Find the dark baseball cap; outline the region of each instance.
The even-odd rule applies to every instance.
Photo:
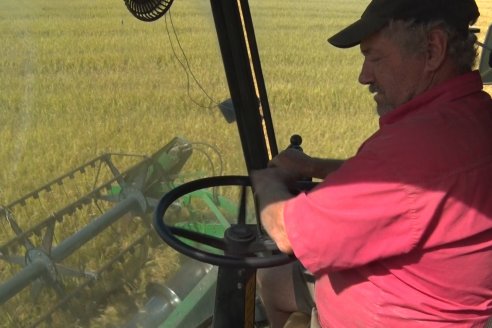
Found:
[[[474,0],[372,0],[362,15],[360,19],[339,32],[328,39],[328,42],[337,47],[342,48],[349,48],[358,45],[365,38],[377,32],[384,27],[392,20],[414,21],[416,23],[424,23],[441,20],[462,33],[465,38],[468,33],[469,26],[475,23],[480,14],[477,6]]]

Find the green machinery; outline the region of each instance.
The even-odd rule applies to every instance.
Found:
[[[195,169],[188,178],[182,171],[195,147],[207,148],[204,144],[194,145],[178,136],[150,157],[124,154],[104,154],[65,174],[0,209],[3,231],[0,246],[0,260],[7,264],[2,272],[2,282],[0,286],[0,303],[3,316],[10,319],[5,322],[6,326],[36,327],[66,325],[68,320],[82,326],[94,326],[93,317],[101,316],[114,294],[128,293],[127,288],[137,279],[141,285],[140,269],[153,259],[153,252],[167,252],[151,227],[151,217],[159,198],[188,179],[201,175]],[[154,278],[145,284],[145,291],[129,310],[124,326],[165,327],[186,327],[197,326],[210,318],[213,308],[217,269],[210,265],[177,256],[168,252],[167,257],[176,263],[177,269],[165,281]],[[226,197],[218,195],[214,189],[196,191],[173,204],[173,211],[179,216],[186,212],[186,220],[175,224],[189,230],[221,236],[229,224],[227,216],[236,216],[237,206]],[[24,308],[25,318],[17,312],[18,308]],[[120,295],[126,301],[133,298],[129,295]],[[218,155],[215,149],[208,147],[213,154]]]

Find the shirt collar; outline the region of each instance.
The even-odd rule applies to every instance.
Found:
[[[446,81],[415,97],[406,103],[398,107],[392,111],[379,118],[379,122],[380,126],[393,123],[400,120],[408,114],[417,110],[428,104],[436,102],[449,101],[469,95],[469,94],[477,92],[483,89],[483,84],[480,75],[478,71],[474,71],[456,77]]]

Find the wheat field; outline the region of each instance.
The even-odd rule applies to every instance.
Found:
[[[53,0],[1,0],[0,5],[0,141],[0,207],[8,204],[43,184],[104,153],[150,155],[176,136],[219,150],[223,174],[245,174],[245,166],[236,126],[226,122],[216,105],[230,97],[225,77],[209,1],[199,0],[176,0],[167,16],[153,23],[144,23],[132,17],[121,0],[75,1]],[[302,134],[305,152],[322,157],[345,158],[355,153],[360,143],[377,128],[377,119],[371,94],[356,82],[362,59],[358,48],[343,50],[332,48],[326,41],[328,37],[358,17],[368,1],[358,0],[304,1],[282,0],[251,0],[250,5],[279,149],[288,146],[290,134]],[[123,321],[129,309],[128,294],[144,297],[146,282],[166,279],[178,266],[175,254],[162,245],[144,249],[151,260],[143,264],[137,257],[128,267],[146,267],[140,273],[129,270],[123,265],[116,267],[109,280],[128,275],[132,281],[120,290],[103,284],[100,295],[94,292],[92,298],[106,297],[104,308],[97,309],[99,316],[89,323],[90,327],[111,327]],[[130,243],[121,235],[135,235],[143,231],[133,219],[124,221],[65,264],[89,267],[96,261],[95,252],[100,258],[111,256]],[[29,317],[40,313],[58,296],[53,292],[33,304],[27,288],[19,300],[0,307],[0,327],[23,327],[29,325]],[[81,220],[72,227],[60,226],[56,232],[56,242],[80,229],[104,209],[97,208],[80,214]],[[190,161],[190,170],[213,176],[218,168],[210,165],[210,153],[197,152]],[[476,0],[481,10],[479,40],[483,40],[488,26],[492,21],[492,1]],[[0,281],[8,279],[20,270],[20,266],[8,265],[0,258]],[[4,221],[0,221],[0,245],[13,235],[12,228]],[[37,222],[28,214],[18,220],[22,226],[28,227]],[[52,326],[65,327],[70,316],[61,315]],[[63,206],[63,202],[52,201],[53,209],[42,208],[47,213]],[[85,310],[84,304],[77,304],[79,311]],[[35,199],[32,206],[40,206]],[[73,184],[74,191],[81,188]],[[34,241],[40,243],[39,235]]]
[[[154,23],[144,23],[132,18],[121,1],[103,0],[96,2],[82,1],[69,4],[61,0],[51,0],[47,3],[39,0],[4,0],[0,5],[0,29],[4,46],[0,50],[0,106],[2,114],[0,161],[5,169],[0,172],[0,204],[5,204],[62,173],[104,152],[152,153],[174,136],[181,135],[191,140],[210,143],[218,147],[225,155],[225,173],[244,172],[236,127],[224,121],[215,105],[229,97],[209,6],[206,1],[175,1],[169,15]],[[361,141],[376,129],[376,119],[370,94],[356,83],[361,60],[358,49],[341,50],[328,46],[326,38],[356,17],[366,2],[358,0],[342,1],[310,1],[302,6],[296,1],[273,1],[251,1],[251,8],[279,148],[287,146],[290,134],[299,133],[304,137],[304,147],[307,152],[321,156],[346,157],[354,153]],[[479,0],[482,15],[478,23],[482,38],[491,19],[491,3]]]

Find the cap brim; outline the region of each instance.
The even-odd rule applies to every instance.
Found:
[[[362,18],[347,27],[339,32],[328,39],[328,42],[334,46],[340,48],[348,48],[353,47],[359,44],[364,39],[375,33],[381,29],[385,25],[385,21],[370,20]]]

